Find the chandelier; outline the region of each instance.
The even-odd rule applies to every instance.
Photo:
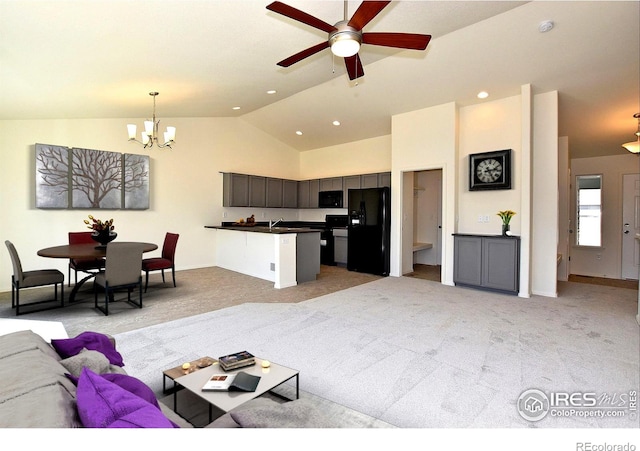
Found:
[[[144,148],[151,147],[155,144],[161,148],[167,147],[171,148],[171,145],[174,144],[175,138],[176,128],[169,125],[163,135],[165,137],[163,142],[158,139],[159,120],[156,120],[156,116],[155,112],[156,106],[156,96],[160,93],[156,92],[150,92],[149,95],[153,97],[153,115],[152,120],[148,120],[144,121],[144,131],[141,132],[141,141],[136,139],[136,130],[137,128],[135,124],[128,124],[127,126],[129,138],[129,141],[135,141],[144,146]]]
[[[622,146],[630,152],[635,153],[640,153],[640,113],[637,113],[632,116],[638,120],[638,128],[635,134],[636,135],[636,139],[637,140],[622,144]]]

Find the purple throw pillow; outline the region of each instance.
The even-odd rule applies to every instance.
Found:
[[[144,383],[138,379],[128,375],[115,373],[107,373],[100,376],[122,388],[146,401],[160,409],[156,396],[150,388]]]
[[[77,355],[84,348],[100,352],[105,355],[111,364],[123,367],[124,363],[121,354],[115,348],[113,344],[106,335],[94,332],[84,332],[74,338],[64,339],[52,339],[51,344],[57,352],[63,359]]]
[[[77,408],[80,419],[85,427],[92,428],[173,428],[174,424],[168,420],[158,408],[141,398],[85,368],[78,381],[77,392]]]

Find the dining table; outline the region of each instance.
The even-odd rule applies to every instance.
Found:
[[[74,259],[106,258],[106,250],[107,246],[98,245],[93,243],[84,243],[82,244],[67,244],[45,248],[38,250],[37,255],[43,257],[51,258]],[[95,277],[98,272],[85,271],[87,275],[75,284],[69,296],[68,302],[73,303],[80,288],[88,281]],[[158,249],[158,245],[153,243],[141,242],[144,254]]]

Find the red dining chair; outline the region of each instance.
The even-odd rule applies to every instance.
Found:
[[[162,256],[160,257],[143,259],[142,264],[142,270],[146,272],[145,287],[145,292],[146,294],[149,277],[149,272],[158,270],[162,271],[162,278],[165,283],[165,277],[164,270],[171,268],[174,288],[176,287],[175,274],[175,265],[174,260],[177,243],[179,236],[178,234],[170,233],[166,233],[166,234],[162,250]]]
[[[77,284],[78,281],[77,276],[78,271],[85,272],[101,271],[105,266],[105,260],[102,258],[86,258],[84,259],[70,259],[68,269],[68,286],[70,286],[71,275],[70,275],[72,268],[75,272],[75,283]],[[91,238],[92,232],[69,232],[68,235],[69,244],[96,244],[98,243]]]

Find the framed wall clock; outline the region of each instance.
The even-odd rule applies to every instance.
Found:
[[[469,155],[469,191],[486,190],[496,190],[511,189],[511,149],[479,153]]]

